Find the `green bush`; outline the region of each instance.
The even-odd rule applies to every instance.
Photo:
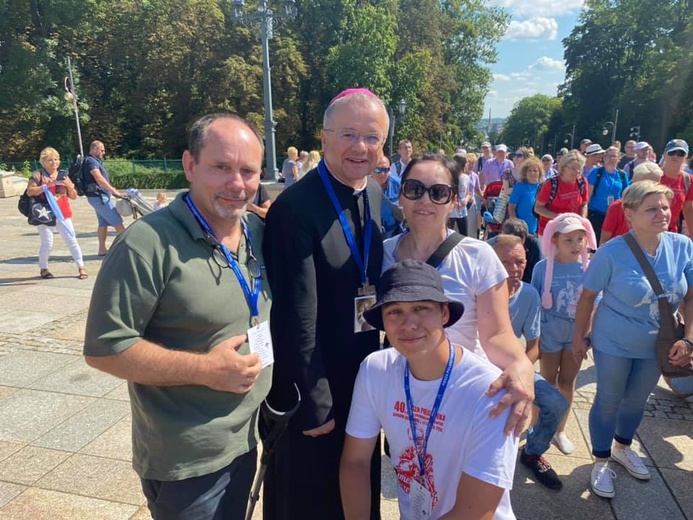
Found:
[[[184,173],[166,173],[162,172],[150,173],[141,173],[138,166],[138,172],[134,174],[131,171],[123,173],[109,172],[111,180],[111,184],[120,189],[133,188],[140,189],[150,189],[173,190],[188,188],[188,183]]]

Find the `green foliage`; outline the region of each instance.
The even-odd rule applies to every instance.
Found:
[[[148,173],[134,173],[111,173],[111,183],[116,186],[122,189],[130,188],[143,189],[183,189],[188,187],[188,183],[184,173],[167,174],[162,172]]]
[[[502,136],[502,140],[512,147],[526,145],[541,149],[552,122],[559,116],[562,109],[562,99],[539,94],[533,96],[524,98],[517,102],[506,121]]]
[[[40,149],[50,144],[70,157],[79,150],[71,105],[64,100],[63,79],[67,74],[66,56],[72,57],[85,147],[95,138],[105,143],[110,157],[146,158],[179,157],[186,146],[186,128],[198,115],[224,110],[249,118],[264,134],[263,69],[259,30],[245,27],[234,20],[230,1],[207,0],[5,0],[0,3],[0,34],[3,40],[0,81],[0,157],[8,161],[37,156]],[[278,151],[293,145],[306,150],[319,148],[319,133],[326,104],[342,88],[359,85],[373,89],[393,110],[400,99],[406,99],[409,108],[404,118],[398,118],[396,139],[408,137],[419,150],[456,143],[473,135],[491,79],[487,65],[496,59],[495,47],[509,22],[504,10],[487,6],[485,0],[303,0],[298,3],[298,18],[275,29],[270,45],[273,103]],[[276,14],[282,11],[280,0],[267,2]],[[248,1],[247,13],[253,13],[258,2]]]
[[[671,137],[693,138],[693,132],[689,125],[693,111],[693,87],[691,86],[693,59],[690,43],[693,39],[693,11],[688,0],[662,0],[655,5],[649,0],[588,0],[576,26],[568,37],[563,40],[567,69],[565,82],[560,89],[564,99],[564,120],[575,122],[577,126],[576,139],[583,137],[601,137],[602,125],[607,121],[613,121],[615,110],[619,109],[619,122],[616,138],[622,141],[630,138],[629,128],[637,125],[641,127],[641,137],[660,148]],[[601,144],[607,144],[610,139],[604,138]]]

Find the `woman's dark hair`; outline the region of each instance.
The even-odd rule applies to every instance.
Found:
[[[454,189],[454,193],[457,193],[459,181],[458,181],[461,171],[459,165],[456,161],[447,159],[446,157],[439,154],[428,153],[411,159],[402,173],[401,178],[402,184],[407,179],[412,168],[421,163],[426,162],[433,162],[438,164],[450,176],[450,184]]]

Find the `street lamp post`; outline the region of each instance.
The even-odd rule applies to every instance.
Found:
[[[68,75],[64,80],[65,96],[66,101],[71,102],[75,116],[77,133],[80,152],[80,156],[84,158],[83,144],[82,139],[79,115],[78,101],[74,83],[74,82],[71,60],[69,56],[67,57]]]
[[[273,119],[271,80],[271,72],[269,56],[269,39],[273,38],[274,31],[283,21],[295,19],[297,13],[296,0],[283,0],[284,8],[284,13],[274,13],[268,6],[266,0],[260,0],[257,9],[254,13],[245,12],[245,0],[232,0],[233,15],[236,20],[247,27],[260,27],[263,58],[263,89],[265,113],[264,127],[265,133],[266,163],[266,179],[271,180],[276,179],[278,171],[276,157],[275,132],[276,123]]]
[[[609,131],[607,127],[609,125],[611,125],[612,135],[612,144],[616,139],[616,133],[618,121],[619,110],[617,109],[615,114],[615,118],[614,122],[610,121],[607,121],[604,125],[602,130],[602,134],[605,136],[608,135]]]
[[[395,124],[396,117],[394,111],[388,108],[388,110],[390,117],[390,134],[389,143],[390,157],[394,155],[393,145],[395,130]],[[406,112],[407,105],[406,100],[400,99],[397,105],[399,115],[403,118]]]

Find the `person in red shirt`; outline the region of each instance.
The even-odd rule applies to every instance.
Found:
[[[626,220],[622,206],[622,200],[620,199],[610,205],[607,212],[602,228],[602,232],[599,246],[602,246],[611,239],[629,232],[630,228]],[[662,178],[662,170],[655,162],[646,162],[638,165],[633,172],[632,183],[648,180],[659,183]]]
[[[88,275],[85,269],[81,250],[77,242],[72,220],[72,212],[69,199],[77,199],[77,193],[74,185],[69,178],[66,171],[59,171],[60,157],[57,151],[50,146],[41,151],[40,157],[41,169],[33,174],[28,182],[26,193],[31,197],[35,197],[41,200],[45,200],[43,185],[47,188],[56,199],[64,220],[59,220],[52,226],[40,224],[37,228],[41,241],[39,252],[40,277],[46,279],[55,278],[48,268],[49,255],[53,246],[54,228],[58,231],[69,250],[78,269],[78,279],[86,279]]]
[[[544,182],[537,196],[535,211],[540,217],[539,224],[539,235],[542,235],[547,223],[561,213],[573,212],[586,218],[588,197],[586,180],[582,176],[582,169],[585,161],[581,154],[574,152],[564,155],[559,164],[557,176]],[[551,197],[552,191],[555,191],[555,197]]]
[[[685,178],[688,174],[683,171],[686,159],[689,152],[689,147],[685,140],[677,139],[673,139],[667,143],[663,156],[664,160],[662,167],[663,173],[660,183],[670,188],[674,193],[674,197],[671,201],[671,218],[669,227],[669,231],[675,232],[679,232],[679,222],[682,212],[685,200],[693,200],[693,196],[687,188],[691,181],[686,182]]]

